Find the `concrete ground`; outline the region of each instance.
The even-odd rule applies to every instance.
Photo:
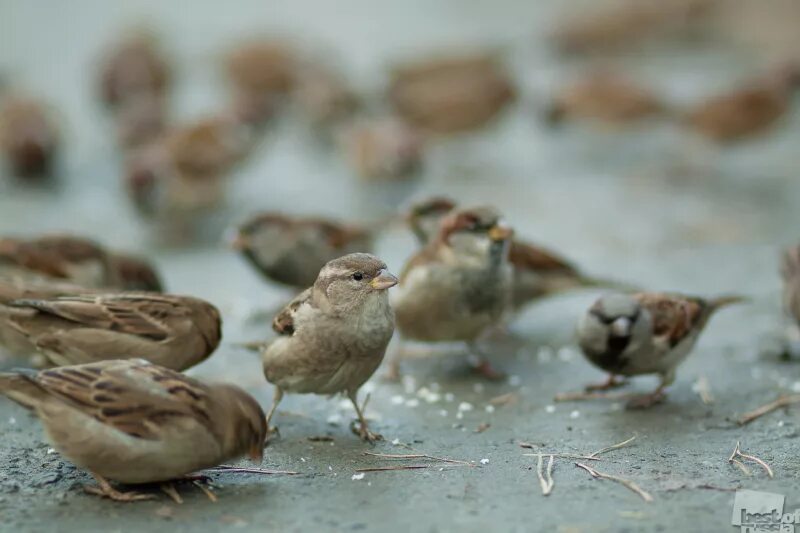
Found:
[[[406,363],[408,377],[401,385],[371,379],[368,415],[386,440],[372,447],[361,442],[347,429],[353,410],[341,400],[304,396],[287,397],[276,418],[282,436],[269,446],[262,468],[293,471],[298,475],[213,474],[217,504],[192,487],[184,488],[182,506],[168,500],[122,505],[85,495],[80,487],[91,479],[51,451],[36,420],[7,400],[0,398],[0,531],[262,531],[354,530],[379,531],[727,531],[736,488],[785,493],[787,511],[800,506],[797,409],[773,413],[742,428],[735,421],[741,414],[800,386],[800,368],[773,353],[785,326],[780,307],[779,249],[797,240],[799,112],[768,136],[730,148],[713,147],[669,123],[656,122],[617,132],[576,125],[552,132],[535,115],[548,91],[584,65],[558,62],[543,43],[558,3],[423,1],[377,7],[367,1],[238,2],[237,8],[142,0],[116,5],[85,0],[60,4],[0,0],[0,72],[47,97],[62,114],[65,142],[61,172],[53,187],[28,187],[4,176],[0,180],[0,234],[70,231],[90,235],[111,246],[150,254],[164,273],[169,291],[205,297],[223,310],[226,337],[215,356],[189,373],[197,377],[232,380],[247,388],[267,407],[273,391],[262,379],[258,359],[235,344],[270,336],[267,323],[250,318],[279,305],[289,294],[262,281],[215,238],[200,246],[175,250],[159,246],[129,208],[119,187],[119,163],[108,120],[93,98],[91,68],[101,48],[127,20],[149,17],[158,24],[179,65],[175,115],[186,119],[212,111],[225,94],[216,69],[218,54],[235,36],[262,29],[335,50],[354,79],[367,89],[381,87],[379,75],[391,60],[450,44],[493,44],[507,51],[522,87],[522,102],[491,128],[479,134],[433,144],[423,176],[413,183],[388,185],[359,183],[336,155],[315,144],[290,113],[279,122],[235,180],[223,226],[259,209],[281,209],[376,221],[412,197],[444,192],[467,203],[490,202],[502,208],[520,234],[561,251],[591,274],[625,280],[650,288],[709,295],[740,291],[752,301],[722,312],[712,321],[669,392],[668,401],[646,412],[626,412],[618,401],[554,403],[553,396],[603,378],[577,352],[572,338],[576,317],[600,294],[596,291],[577,292],[541,302],[510,324],[510,334],[485,341],[495,363],[510,374],[506,383],[484,383],[467,372],[461,347],[409,346],[418,357]],[[623,58],[623,65],[677,102],[691,102],[726,86],[760,66],[757,53],[713,42],[660,48]],[[634,436],[635,441],[591,464],[599,471],[631,480],[653,497],[650,504],[620,484],[592,477],[566,457],[554,460],[552,494],[544,498],[536,474],[536,452],[587,454]],[[376,251],[397,272],[413,249],[412,239],[398,228],[383,236]],[[726,461],[737,443],[772,466],[772,480],[754,463],[748,475]],[[365,454],[424,454],[464,461],[470,465],[376,457]],[[357,473],[361,469],[402,464],[430,466],[422,469]],[[656,380],[641,377],[629,388],[647,392]],[[712,399],[702,402],[699,383],[707,383]]]

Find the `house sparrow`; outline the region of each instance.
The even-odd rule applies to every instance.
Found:
[[[783,303],[786,314],[795,326],[795,331],[800,325],[800,246],[794,246],[785,250],[783,255],[781,267],[781,274],[783,281]],[[791,353],[797,350],[791,350],[791,344],[786,352]]]
[[[402,274],[398,292],[393,303],[396,313],[398,330],[405,339],[433,342],[444,341],[463,341],[468,343],[474,352],[478,352],[475,342],[483,332],[499,323],[508,307],[512,282],[512,270],[508,260],[509,246],[513,231],[505,225],[496,210],[486,207],[455,210],[442,220],[437,237],[409,260]],[[476,369],[488,377],[496,379],[499,375],[483,357]],[[389,377],[397,377],[399,360],[395,358],[392,362]]]
[[[664,103],[651,91],[617,73],[606,71],[594,71],[584,78],[578,80],[555,95],[547,110],[546,117],[550,124],[557,124],[570,119],[579,119],[595,121],[619,126],[663,113],[666,109]]]
[[[766,132],[787,114],[790,107],[793,93],[800,85],[800,68],[791,65],[754,81],[732,92],[713,97],[700,104],[686,114],[685,119],[686,125],[698,133],[720,143],[740,140]]]
[[[342,74],[333,69],[329,64],[318,62],[307,62],[298,68],[296,84],[293,93],[293,97],[300,111],[316,131],[326,131],[352,116],[359,104],[358,98],[354,91],[348,86]]]
[[[115,109],[139,97],[162,99],[170,85],[170,67],[154,36],[146,31],[136,31],[126,36],[119,42],[113,46],[101,64],[99,75],[99,90],[103,101],[110,107]]]
[[[22,370],[0,374],[0,393],[35,413],[40,420],[53,447],[78,467],[88,470],[97,481],[98,487],[86,487],[87,492],[123,502],[151,499],[152,495],[118,491],[110,485],[109,480],[130,484],[167,482],[245,455],[260,463],[267,431],[263,411],[255,400],[239,387],[227,384],[207,384],[140,359],[128,360],[111,360],[44,370],[39,372]]]
[[[162,285],[154,268],[144,259],[128,255],[118,254],[105,249],[97,243],[89,239],[67,235],[48,235],[28,240],[11,238],[0,238],[0,276],[45,280],[56,280],[90,288],[151,291],[158,292],[162,291]]]
[[[496,117],[515,97],[515,90],[511,80],[498,60],[487,54],[475,54],[431,59],[400,66],[394,70],[388,96],[398,113],[411,124],[423,130],[441,134],[450,134],[479,129]]]
[[[140,95],[128,98],[120,105],[116,115],[118,141],[121,147],[128,149],[139,147],[158,139],[166,129],[168,121],[168,113],[165,101],[162,97],[150,95]]]
[[[202,362],[217,348],[221,339],[221,320],[219,312],[214,306],[202,300],[190,297],[149,293],[91,294],[43,298],[28,298],[13,300],[0,307],[0,321],[5,329],[9,328],[15,332],[15,345],[5,346],[15,353],[39,351],[40,356],[34,361],[41,366],[60,366],[85,363],[111,358],[143,358],[171,369],[184,370]]]
[[[397,278],[388,272],[385,264],[375,256],[363,253],[354,253],[329,261],[321,270],[314,284],[289,303],[273,320],[273,329],[280,335],[261,353],[266,380],[275,385],[274,402],[267,416],[267,425],[271,420],[284,392],[309,393],[331,395],[343,392],[352,401],[360,423],[358,433],[362,439],[373,441],[382,437],[370,431],[362,409],[357,402],[357,391],[373,374],[381,363],[394,330],[394,314],[389,304],[387,289],[397,284]]]
[[[284,214],[270,212],[256,215],[238,227],[231,240],[231,245],[237,250],[266,278],[288,286],[302,289],[314,284],[321,269],[326,263],[345,254],[357,252],[369,252],[372,248],[372,234],[367,229],[319,218],[292,217]]]
[[[0,107],[0,149],[13,173],[21,177],[43,176],[49,173],[53,164],[60,141],[56,125],[49,111],[39,102],[28,97],[12,96],[6,98]]]
[[[664,389],[674,381],[676,368],[688,355],[713,313],[722,307],[743,301],[740,296],[726,296],[708,300],[696,297],[673,294],[640,292],[632,294],[617,293],[601,297],[580,320],[578,326],[579,345],[590,362],[602,370],[609,372],[609,379],[601,385],[589,385],[586,390],[603,390],[621,385],[614,376],[630,376],[646,374],[658,374],[662,381],[654,392],[632,399],[629,403],[630,408],[646,408],[664,399]]]
[[[402,121],[392,118],[359,120],[343,131],[340,138],[341,148],[351,166],[360,177],[366,180],[379,180],[406,179],[416,176],[423,164],[424,152],[423,138],[417,131]]]
[[[573,289],[591,287],[624,287],[622,283],[586,276],[568,261],[554,253],[539,246],[513,238],[510,245],[508,258],[513,270],[513,280],[511,292],[511,309],[516,311],[541,298],[557,293]],[[407,224],[422,245],[427,244],[436,233],[443,218],[456,207],[456,202],[445,197],[434,197],[413,204],[406,217]]]

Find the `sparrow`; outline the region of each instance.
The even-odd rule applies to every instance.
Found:
[[[12,172],[19,177],[33,177],[47,175],[52,169],[60,142],[58,129],[49,110],[40,102],[27,96],[10,96],[5,98],[0,108],[0,148]]]
[[[90,288],[105,288],[110,289],[160,292],[163,288],[155,268],[142,258],[110,251],[90,239],[68,235],[47,235],[32,239],[0,238],[0,277],[18,277],[32,279],[61,281]]]
[[[370,430],[362,408],[357,401],[358,390],[371,377],[382,362],[387,346],[394,332],[394,314],[388,299],[387,290],[397,284],[398,279],[389,272],[384,262],[372,255],[364,253],[354,253],[329,261],[321,270],[314,284],[296,297],[274,318],[273,327],[279,336],[262,351],[263,368],[266,379],[275,386],[274,400],[266,418],[268,426],[284,393],[311,393],[323,395],[344,394],[352,401],[360,423],[357,432],[363,440],[372,441],[382,438]]]
[[[546,118],[549,123],[554,125],[570,119],[587,120],[620,126],[664,113],[666,109],[665,104],[650,90],[637,84],[619,73],[608,71],[594,71],[563,89],[552,99],[546,112]]]
[[[777,124],[789,111],[793,94],[800,85],[800,68],[796,65],[787,65],[779,70],[752,81],[734,91],[712,97],[688,111],[684,119],[686,125],[696,132],[714,141],[721,143],[738,141],[764,133]]]
[[[115,116],[117,127],[118,144],[125,149],[134,149],[145,145],[158,139],[166,129],[168,124],[168,113],[164,98],[146,94],[128,97],[119,107]]]
[[[298,109],[316,131],[324,134],[353,116],[359,105],[359,100],[357,95],[347,83],[343,75],[331,66],[320,61],[307,61],[297,69],[295,86],[292,93],[292,97]]]
[[[102,61],[99,70],[99,92],[104,104],[113,109],[117,109],[132,100],[144,97],[160,100],[164,98],[171,81],[170,66],[154,35],[147,31],[135,31],[125,36],[118,42],[110,47],[110,51]]]
[[[497,58],[487,54],[473,54],[429,59],[400,66],[394,69],[387,97],[400,116],[416,127],[427,132],[442,134],[451,134],[479,129],[492,120],[515,99],[516,91],[508,74]]]
[[[242,43],[229,52],[225,60],[224,68],[228,79],[233,89],[235,106],[243,111],[252,125],[263,125],[274,113],[276,106],[294,88],[296,80],[297,62],[293,52],[286,44],[270,40],[252,39]]]
[[[454,210],[442,220],[437,236],[411,258],[404,268],[393,305],[396,313],[398,331],[404,339],[429,342],[460,341],[467,342],[472,351],[479,354],[476,341],[482,333],[500,322],[510,302],[513,274],[508,258],[509,248],[513,230],[503,222],[496,210],[488,206]],[[482,355],[476,369],[488,377],[496,379],[499,375]],[[389,377],[397,377],[399,369],[399,359],[395,358],[391,363]]]
[[[38,371],[20,370],[0,374],[0,393],[34,413],[42,423],[49,441],[58,452],[79,467],[89,471],[97,482],[97,486],[86,487],[87,492],[122,502],[152,499],[153,495],[120,491],[113,488],[109,481],[131,484],[166,482],[247,455],[255,461],[261,462],[266,434],[264,414],[257,402],[241,388],[228,384],[207,384],[140,359],[128,360],[110,360]]]
[[[110,358],[143,358],[165,367],[182,371],[202,362],[218,347],[222,335],[220,313],[214,306],[202,300],[186,296],[130,292],[126,293],[93,293],[64,296],[22,298],[9,301],[0,306],[0,332],[12,332],[0,337],[10,352],[21,355],[37,355],[33,362],[39,366],[61,366],[94,362]]]
[[[231,238],[231,246],[238,251],[267,279],[292,287],[303,289],[314,284],[322,267],[328,262],[349,253],[371,251],[373,236],[368,229],[331,220],[316,218],[295,217],[275,212],[265,212],[252,217],[237,228]]]
[[[362,119],[348,126],[340,135],[340,144],[343,154],[357,175],[366,180],[382,180],[405,179],[415,177],[423,166],[424,150],[423,138],[416,130],[397,118],[385,117],[376,119]]]
[[[786,314],[789,318],[796,326],[800,326],[800,246],[794,246],[785,250],[783,254],[781,266],[781,275],[783,282],[783,303]]]
[[[591,277],[584,274],[570,262],[557,254],[540,246],[517,239],[511,239],[508,260],[513,270],[513,280],[511,292],[511,310],[516,312],[533,302],[547,296],[574,289],[594,287],[621,287],[625,285],[618,282]],[[421,245],[426,245],[435,234],[443,218],[455,209],[456,203],[452,199],[444,197],[432,197],[412,205],[406,216],[407,223]]]
[[[725,296],[712,299],[665,293],[641,292],[631,294],[619,293],[609,294],[598,299],[580,319],[577,330],[579,344],[586,357],[592,364],[609,373],[609,379],[603,384],[587,386],[587,390],[603,390],[621,385],[616,376],[632,376],[646,374],[656,374],[660,376],[660,384],[652,393],[633,398],[627,405],[631,408],[647,408],[665,399],[664,389],[674,381],[677,366],[687,357],[710,318],[720,308],[743,301],[741,296]]]

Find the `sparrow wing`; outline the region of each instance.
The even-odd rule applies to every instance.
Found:
[[[563,258],[554,253],[529,243],[513,240],[511,243],[509,253],[509,261],[516,269],[523,270],[529,270],[535,272],[558,273],[570,274],[577,276],[578,273],[575,267]]]
[[[274,331],[281,335],[291,336],[295,331],[295,315],[300,306],[306,303],[312,303],[312,288],[308,288],[293,299],[273,318],[272,326]]]
[[[670,347],[674,347],[704,324],[708,315],[707,311],[708,305],[703,299],[671,294],[655,293],[639,293],[635,296],[642,306],[649,311],[653,319],[653,334],[656,339],[662,341]]]

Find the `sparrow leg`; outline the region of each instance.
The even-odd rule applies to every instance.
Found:
[[[267,443],[275,433],[280,435],[278,428],[270,425],[271,420],[283,396],[283,391],[280,387],[276,386],[275,387],[272,405],[266,417],[267,432]]]
[[[99,474],[91,473],[97,482],[98,486],[85,486],[84,490],[88,493],[102,497],[106,497],[114,501],[123,502],[131,502],[155,499],[155,496],[151,494],[143,494],[135,492],[121,492],[114,489],[108,481]]]
[[[594,384],[590,384],[584,387],[586,392],[602,391],[609,390],[617,388],[624,386],[627,382],[624,378],[618,379],[614,374],[610,374],[605,382]]]
[[[473,356],[470,361],[474,372],[486,379],[492,381],[500,381],[506,378],[506,374],[503,372],[495,369],[488,360],[487,356],[478,347],[476,343],[469,343],[469,348]]]
[[[348,397],[351,401],[357,414],[360,427],[356,429],[355,424],[351,425],[351,430],[358,435],[359,435],[362,440],[372,443],[383,439],[382,435],[374,433],[369,430],[367,421],[363,413],[369,399],[369,394],[365,399],[363,406],[359,406],[357,399],[357,391],[353,392],[348,391]]]
[[[637,396],[628,401],[625,408],[632,409],[646,409],[664,400],[666,396],[664,392],[665,388],[675,380],[675,372],[672,370],[661,376],[661,382],[655,391],[649,394]]]
[[[399,382],[402,376],[400,365],[403,358],[404,350],[404,346],[402,340],[397,343],[388,362],[388,367],[386,372],[383,376],[383,380],[389,382]]]
[[[183,504],[183,500],[175,487],[174,483],[162,483],[159,488],[177,504]]]

